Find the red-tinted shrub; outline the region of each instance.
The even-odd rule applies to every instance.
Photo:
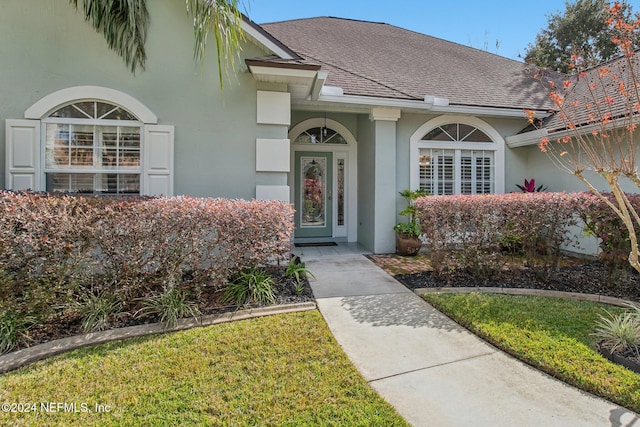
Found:
[[[437,273],[444,274],[451,270],[464,269],[477,276],[486,278],[500,270],[504,264],[506,253],[516,251],[524,255],[527,263],[544,280],[548,280],[557,268],[560,249],[570,243],[571,237],[567,231],[568,227],[577,224],[577,195],[560,193],[512,193],[501,195],[479,195],[431,196],[418,199],[415,203],[424,235]]]

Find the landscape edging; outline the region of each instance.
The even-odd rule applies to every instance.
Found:
[[[68,337],[56,340],[26,348],[0,356],[0,374],[5,373],[61,353],[87,346],[105,343],[113,341],[162,333],[172,332],[240,320],[262,317],[270,315],[299,312],[317,309],[316,302],[302,302],[304,303],[285,304],[267,307],[254,308],[219,314],[202,316],[197,319],[191,318],[180,319],[175,327],[167,328],[161,323],[144,324]]]
[[[438,288],[418,288],[414,290],[414,294],[421,295],[444,293],[474,293],[472,292],[514,295],[524,295],[548,297],[565,298],[581,301],[586,301],[595,302],[622,307],[636,306],[640,308],[640,303],[609,296],[594,294],[588,294],[559,291],[521,288],[480,287],[440,287]]]

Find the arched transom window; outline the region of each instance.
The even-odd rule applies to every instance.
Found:
[[[324,127],[317,127],[306,130],[296,137],[294,143],[299,144],[347,144],[347,142],[341,134],[332,129],[322,126]]]
[[[461,194],[487,194],[496,192],[496,144],[486,133],[476,127],[461,123],[448,123],[436,127],[425,134],[418,143],[419,151],[419,187],[434,195]]]
[[[63,106],[50,114],[43,120],[45,135],[45,155],[44,170],[46,177],[46,191],[98,194],[139,194],[141,178],[141,135],[142,123],[130,112],[119,106],[104,102],[94,101],[82,101]]]

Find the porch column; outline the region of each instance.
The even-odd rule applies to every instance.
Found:
[[[396,222],[396,195],[397,191],[396,178],[396,125],[401,113],[399,109],[383,108],[373,108],[370,114],[370,118],[374,125],[374,186],[375,190],[374,201],[374,236],[373,249],[374,253],[395,253],[395,233],[392,228]]]

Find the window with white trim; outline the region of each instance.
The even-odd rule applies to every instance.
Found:
[[[421,146],[419,154],[419,187],[434,195],[463,194],[486,194],[495,193],[496,189],[495,182],[495,145],[488,135],[476,127],[460,123],[452,123],[439,126],[429,132],[420,140]]]
[[[141,135],[142,123],[132,114],[121,107],[109,103],[94,101],[83,101],[63,106],[52,113],[43,120],[45,145],[44,150],[44,171],[46,178],[46,191],[98,194],[141,194]]]

